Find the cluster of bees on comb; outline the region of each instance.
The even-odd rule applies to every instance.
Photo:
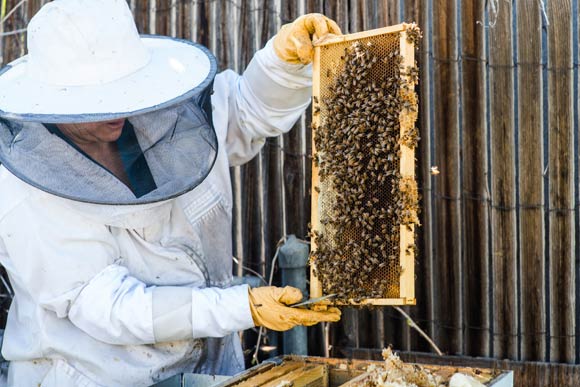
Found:
[[[324,294],[336,293],[338,302],[359,302],[366,298],[399,298],[400,258],[400,225],[410,228],[420,223],[417,217],[419,196],[414,178],[400,175],[401,145],[415,149],[420,138],[416,126],[418,103],[414,87],[418,82],[417,66],[403,66],[399,50],[399,34],[392,34],[392,46],[397,48],[385,52],[385,48],[372,42],[356,41],[345,49],[337,73],[333,74],[329,70],[319,76],[328,78],[328,92],[321,93],[321,98],[313,100],[313,115],[320,115],[319,126],[312,125],[316,153],[312,156],[321,183],[313,188],[319,193],[319,224],[311,233],[316,245],[311,255],[316,276],[321,282]],[[416,47],[422,34],[415,24],[406,27],[407,41]],[[406,247],[407,255],[416,249],[414,244]]]

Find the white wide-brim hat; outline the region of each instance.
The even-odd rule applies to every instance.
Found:
[[[125,0],[56,0],[45,5],[31,20],[28,27],[28,55],[21,57],[0,70],[0,117],[16,120],[55,123],[101,121],[131,116],[163,108],[192,97],[204,90],[213,82],[217,69],[215,58],[205,47],[188,41],[160,36],[139,36],[131,13]]]

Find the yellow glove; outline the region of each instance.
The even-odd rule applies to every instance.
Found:
[[[273,43],[274,49],[278,57],[287,62],[295,64],[309,64],[313,59],[314,51],[312,41],[329,34],[341,35],[341,30],[335,22],[321,14],[315,13],[304,15],[298,18],[292,23],[284,25],[280,30],[274,39]]]
[[[253,320],[256,326],[262,326],[275,331],[286,331],[298,325],[310,326],[322,322],[335,322],[340,319],[341,313],[339,309],[335,308],[329,308],[325,311],[315,311],[307,309],[293,308],[285,306],[302,301],[302,294],[300,290],[293,287],[288,286],[283,288],[275,287],[261,287],[250,289],[249,294],[250,307]]]

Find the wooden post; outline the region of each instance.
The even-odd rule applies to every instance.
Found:
[[[435,152],[435,162],[442,172],[434,182],[434,190],[436,197],[436,208],[434,227],[437,233],[434,237],[435,248],[434,265],[435,282],[442,285],[436,287],[435,319],[440,322],[439,329],[434,338],[443,350],[458,353],[463,352],[462,331],[462,293],[461,274],[462,270],[461,255],[461,234],[460,215],[461,211],[460,202],[459,118],[458,114],[459,98],[458,79],[456,15],[455,14],[457,4],[455,0],[435,0],[433,4],[433,42],[435,61],[434,75],[436,88],[433,97],[437,104],[435,112],[434,132]]]
[[[488,165],[487,147],[486,104],[487,93],[486,86],[485,49],[485,29],[477,20],[484,20],[485,10],[485,0],[477,0],[469,2],[464,2],[461,9],[462,39],[462,72],[461,76],[462,88],[462,124],[463,142],[462,146],[463,164],[462,174],[464,194],[463,204],[464,228],[464,266],[462,274],[464,281],[464,290],[465,324],[470,327],[481,327],[485,329],[465,329],[466,352],[475,355],[490,356],[490,330],[489,312],[490,308],[489,289],[489,229],[488,225],[489,219],[489,193],[487,189]]]
[[[430,81],[431,77],[430,70],[431,66],[429,54],[431,50],[432,38],[430,31],[432,19],[428,9],[429,0],[420,0],[419,6],[419,17],[418,22],[423,34],[423,38],[419,54],[419,69],[420,73],[419,94],[419,126],[421,141],[418,148],[418,160],[420,164],[418,171],[418,184],[422,189],[421,212],[420,217],[422,226],[417,238],[418,253],[417,278],[417,307],[413,309],[412,317],[428,321],[423,327],[432,338],[435,334],[434,316],[435,290],[435,283],[433,275],[433,217],[431,187],[431,176],[430,169],[432,164],[431,143],[431,120],[430,113],[432,101],[430,97],[431,89]],[[420,346],[421,349],[428,350],[428,346]],[[420,348],[415,344],[414,349]]]
[[[544,252],[545,254],[544,195],[543,121],[542,106],[542,69],[540,65],[542,60],[541,35],[542,22],[539,3],[522,0],[516,1],[517,13],[518,60],[520,64],[518,73],[519,147],[519,168],[518,175],[520,198],[520,228],[519,233],[520,247],[521,303],[521,324],[522,340],[520,344],[522,360],[545,360],[546,350],[546,324],[545,309],[546,293]]]
[[[572,51],[572,5],[570,0],[555,0],[548,3],[548,18],[551,22],[548,28],[548,129],[549,153],[548,159],[549,193],[548,201],[549,205],[550,303],[550,361],[574,363],[575,359],[575,292],[574,249],[575,237],[573,209],[575,205],[574,196],[574,149],[573,145],[574,133],[579,131],[573,127]]]
[[[500,2],[495,26],[489,29],[490,75],[491,165],[491,199],[492,203],[491,218],[492,246],[493,306],[493,356],[504,358],[517,359],[518,353],[517,337],[518,332],[517,317],[519,310],[517,299],[517,262],[516,247],[515,170],[514,111],[513,105],[514,93],[512,47],[512,10],[510,2]]]

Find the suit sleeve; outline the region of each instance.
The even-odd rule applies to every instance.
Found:
[[[78,328],[97,340],[116,345],[149,344],[162,341],[185,339],[195,337],[221,337],[233,332],[251,327],[253,323],[249,309],[247,287],[243,286],[226,289],[199,289],[183,287],[161,287],[149,286],[131,275],[126,268],[118,263],[120,254],[114,239],[107,227],[90,221],[77,212],[46,199],[46,195],[30,198],[1,219],[0,224],[1,254],[6,255],[4,260],[18,290],[26,292],[47,313],[53,313],[59,318],[68,319]],[[186,313],[175,313],[162,303],[169,298],[177,302],[180,308],[187,308]],[[184,314],[192,317],[183,319]]]
[[[215,92],[212,101],[214,108],[214,120],[219,137],[224,140],[229,161],[231,166],[243,164],[255,156],[264,144],[266,138],[279,135],[288,132],[310,103],[312,70],[310,66],[289,64],[278,58],[274,52],[271,40],[266,47],[256,53],[241,77],[229,69],[217,75],[214,87]]]

